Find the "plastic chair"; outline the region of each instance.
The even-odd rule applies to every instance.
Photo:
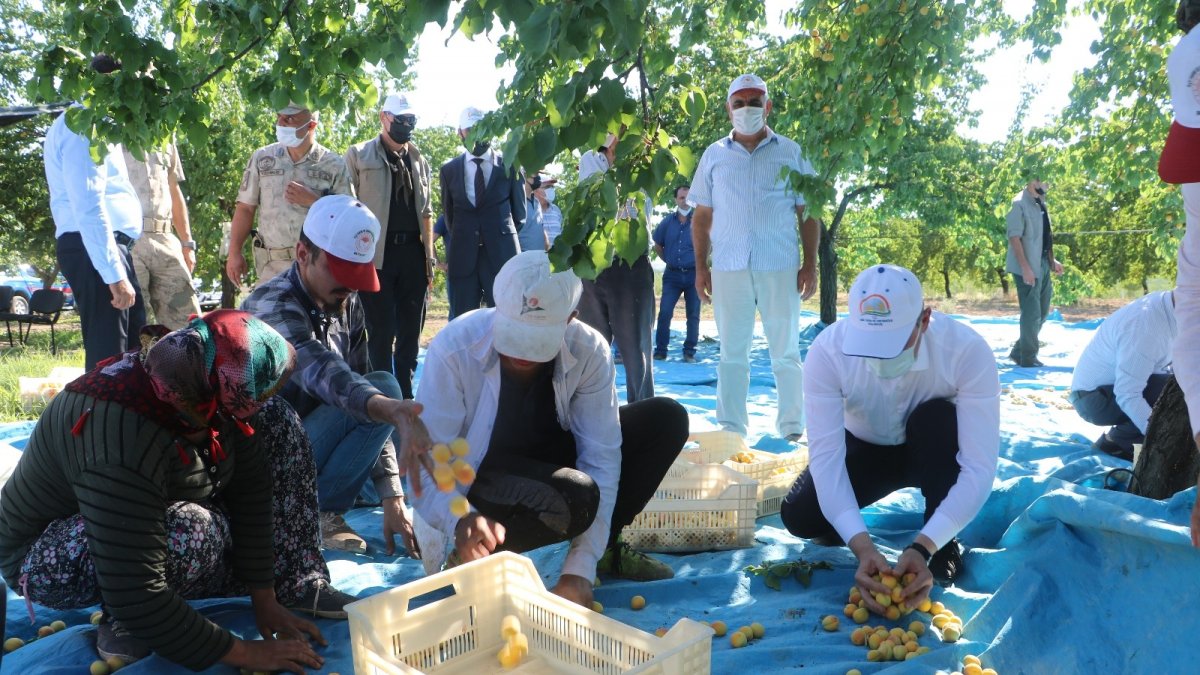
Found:
[[[39,289],[34,291],[29,302],[30,314],[23,316],[17,314],[18,331],[22,344],[26,344],[32,330],[33,325],[50,325],[52,340],[52,354],[57,354],[55,326],[60,317],[65,301],[65,294],[59,289]],[[26,326],[22,334],[22,325]]]
[[[13,314],[11,311],[13,298],[15,293],[12,287],[5,285],[0,285],[0,319],[5,320],[10,349],[14,346],[11,330],[11,321],[15,320],[19,317],[23,317],[24,315]]]

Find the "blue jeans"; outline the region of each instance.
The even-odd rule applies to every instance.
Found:
[[[384,444],[395,429],[388,423],[362,422],[340,409],[322,404],[303,419],[303,426],[310,439],[317,469],[317,497],[320,511],[344,512],[352,508],[358,495],[379,458]],[[401,399],[400,387],[394,375],[383,371],[374,371],[364,377],[387,397]]]
[[[682,294],[685,302],[686,320],[686,334],[683,346],[683,355],[694,355],[696,350],[701,304],[695,285],[695,269],[685,270],[679,268],[669,267],[663,272],[662,283],[662,297],[657,321],[655,354],[666,356],[670,339],[670,324],[678,298]]]

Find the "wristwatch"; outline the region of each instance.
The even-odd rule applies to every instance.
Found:
[[[182,248],[194,251],[197,249],[196,242],[193,240],[182,241],[181,244]]]
[[[923,545],[917,542],[913,542],[907,546],[904,550],[913,550],[923,557],[926,564],[928,564],[933,554]]]

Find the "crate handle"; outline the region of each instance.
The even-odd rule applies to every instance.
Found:
[[[427,604],[421,605],[420,609],[437,605],[464,594],[463,583],[470,579],[472,570],[475,566],[491,565],[490,566],[502,565],[508,568],[508,573],[520,577],[524,577],[541,589],[545,587],[532,561],[525,556],[507,551],[503,551],[481,559],[467,563],[409,583],[391,591],[390,599],[403,607],[399,611],[402,616],[413,610],[412,605],[420,599],[449,588],[455,592],[453,596],[437,599]]]

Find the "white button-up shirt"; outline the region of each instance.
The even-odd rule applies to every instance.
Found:
[[[51,126],[44,141],[44,161],[56,239],[67,233],[78,232],[93,267],[107,285],[127,279],[124,260],[114,238],[114,233],[122,233],[135,240],[142,233],[142,211],[140,202],[129,179],[121,146],[110,146],[102,164],[98,165],[91,159],[89,139],[67,128],[65,111]]]
[[[594,480],[601,494],[598,509],[592,525],[572,542],[561,573],[594,579],[596,564],[606,548],[621,470],[621,434],[613,365],[607,343],[597,331],[581,321],[573,320],[568,326],[562,346],[556,358],[552,380],[559,423],[575,435],[577,450],[576,468]],[[471,450],[465,459],[477,470],[489,447],[498,406],[500,387],[500,360],[493,345],[492,326],[496,309],[482,309],[463,314],[441,330],[429,345],[415,399],[424,406],[421,416],[434,442],[448,442],[457,437],[466,437]],[[458,519],[450,514],[449,503],[456,493],[441,493],[427,472],[421,472],[422,496],[414,500],[415,509],[423,520],[452,541]],[[439,555],[423,549],[424,554]]]
[[[1144,435],[1152,407],[1144,399],[1143,392],[1151,375],[1167,372],[1172,361],[1171,348],[1178,331],[1170,290],[1148,294],[1118,310],[1103,322],[1080,357],[1074,370],[1071,389],[1075,391],[1093,391],[1102,386],[1111,386],[1118,405]]]
[[[714,271],[779,271],[799,269],[801,262],[799,245],[797,207],[805,204],[804,197],[790,187],[789,173],[793,171],[811,175],[816,173],[796,142],[768,130],[768,134],[751,153],[733,139],[732,134],[715,142],[706,149],[697,167],[687,201],[694,206],[711,207],[713,211],[711,235],[712,260],[711,267]]]
[[[1187,226],[1178,250],[1176,288],[1176,315],[1178,322],[1178,335],[1173,348],[1174,371],[1187,403],[1193,434],[1200,434],[1200,183],[1182,185]],[[1194,29],[1189,35],[1195,34],[1200,38],[1200,32]]]
[[[477,158],[482,160],[480,164],[474,161],[477,157],[469,152],[464,152],[462,156],[465,164],[465,188],[468,199],[472,205],[478,206],[475,191],[475,172],[483,170],[483,183],[486,188],[490,179],[493,167],[496,162],[496,151],[489,149]]]
[[[866,358],[843,355],[842,346],[848,321],[838,321],[817,335],[805,360],[804,401],[810,447],[810,466],[822,512],[845,541],[867,529],[846,470],[845,431],[868,443],[885,446],[902,444],[906,441],[905,426],[911,412],[921,403],[938,398],[950,399],[956,405],[959,449],[956,457],[961,469],[956,483],[921,531],[940,549],[975,517],[990,493],[996,469],[999,446],[999,380],[994,356],[984,339],[972,329],[936,311],[922,339],[915,364],[907,374],[893,379],[881,379],[869,369]]]

